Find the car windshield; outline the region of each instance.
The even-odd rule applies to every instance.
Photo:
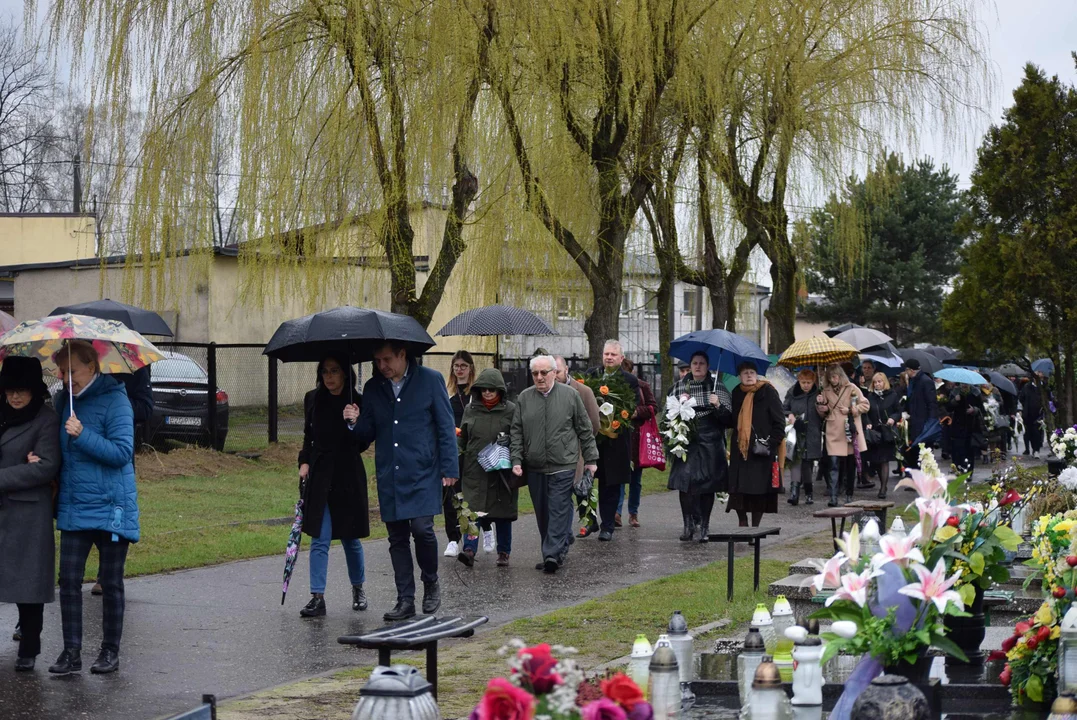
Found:
[[[208,378],[206,372],[196,363],[191,359],[181,356],[174,356],[154,363],[152,367],[151,376],[154,381],[161,380],[184,380],[205,382]]]

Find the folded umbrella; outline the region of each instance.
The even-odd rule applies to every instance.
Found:
[[[893,339],[884,333],[870,328],[863,327],[861,328],[852,328],[831,337],[846,342],[859,350],[884,344],[891,341]]]
[[[1010,380],[1000,373],[996,371],[989,371],[988,377],[992,385],[999,389],[999,390],[1015,396],[1018,394],[1015,386]]]
[[[929,418],[925,423],[919,435],[909,444],[907,449],[917,447],[921,444],[929,445],[939,439],[942,434],[942,428],[938,418]]]
[[[303,517],[304,513],[303,508],[304,504],[302,490],[300,496],[295,505],[293,522],[286,546],[285,562],[283,578],[281,606],[284,604],[286,595],[298,556],[299,549],[301,544]]]
[[[169,337],[174,337],[171,329],[161,316],[155,312],[109,299],[104,299],[90,302],[57,307],[49,315],[75,314],[116,321],[121,323],[128,328],[144,335],[153,335]]]
[[[988,380],[978,373],[968,369],[960,367],[947,367],[933,374],[937,380],[942,380],[960,384],[975,385],[983,385],[988,384]]]
[[[739,335],[720,329],[713,329],[689,333],[672,340],[668,352],[675,357],[689,360],[694,353],[701,352],[706,353],[711,370],[736,375],[736,367],[745,361],[750,362],[756,367],[758,374],[765,374],[771,364],[769,357],[758,345]]]
[[[856,348],[843,341],[824,336],[818,336],[793,343],[783,352],[778,361],[779,365],[793,368],[807,366],[817,366],[848,361],[857,357],[858,352]]]

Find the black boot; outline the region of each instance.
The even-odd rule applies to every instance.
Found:
[[[695,518],[690,515],[684,515],[684,528],[682,534],[679,538],[680,541],[687,542],[692,541],[696,528]]]
[[[830,499],[828,503],[828,507],[837,507],[839,503],[838,502],[838,491],[836,485],[831,485],[830,489]]]
[[[314,617],[326,616],[326,606],[324,600],[324,596],[318,595],[312,595],[311,600],[300,611],[300,615],[305,618]]]
[[[787,503],[794,506],[799,505],[800,483],[793,483],[791,486],[791,491],[787,499]]]
[[[807,489],[804,491],[805,505],[812,505],[814,501],[813,500],[813,494],[811,489]]]
[[[353,611],[365,611],[368,607],[368,600],[362,584],[352,585],[353,595]]]
[[[382,616],[385,621],[390,622],[405,620],[415,617],[416,613],[414,602],[413,600],[398,599],[397,603],[393,609]]]
[[[74,672],[80,672],[82,668],[80,649],[74,648],[65,648],[54,664],[49,668],[49,672],[53,674],[64,675]]]
[[[707,520],[700,520],[699,524],[698,541],[701,543],[709,543],[709,519]]]
[[[441,606],[440,586],[438,581],[428,582],[424,582],[424,595],[422,605],[423,613],[429,615],[435,613]]]
[[[119,659],[117,651],[109,648],[102,648],[96,661],[91,667],[91,673],[96,674],[106,674],[114,672],[119,669]]]

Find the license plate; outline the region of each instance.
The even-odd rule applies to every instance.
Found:
[[[182,426],[191,426],[200,427],[202,424],[202,418],[198,417],[168,416],[165,419],[165,423],[169,425]]]

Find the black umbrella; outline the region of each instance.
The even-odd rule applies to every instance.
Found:
[[[841,333],[852,329],[863,328],[864,326],[854,323],[846,323],[823,330],[823,333],[829,337],[834,337]]]
[[[924,351],[933,355],[943,362],[954,357],[958,354],[954,349],[943,346],[930,346],[923,348]]]
[[[897,354],[905,360],[915,359],[920,363],[922,371],[928,374],[933,374],[944,368],[944,365],[940,362],[938,358],[931,354],[919,349],[898,349]]]
[[[1013,363],[1007,363],[997,368],[997,371],[1004,376],[1009,377],[1027,377],[1028,373],[1027,371]]]
[[[524,335],[532,336],[559,335],[542,318],[527,310],[505,305],[492,305],[468,310],[449,320],[435,335],[442,336],[460,336],[464,335],[479,336]]]
[[[338,353],[347,357],[351,364],[373,360],[373,353],[387,341],[397,341],[407,348],[409,356],[416,357],[436,344],[423,327],[413,317],[383,311],[344,306],[284,322],[279,326],[262,353],[285,362],[320,362],[328,353]]]
[[[140,334],[173,337],[173,332],[161,316],[155,312],[107,299],[58,307],[48,314],[52,316],[67,314],[84,315],[97,318],[117,321]]]
[[[991,371],[987,373],[990,382],[1001,391],[1006,392],[1014,396],[1018,394],[1015,386],[1008,378],[996,371]]]

